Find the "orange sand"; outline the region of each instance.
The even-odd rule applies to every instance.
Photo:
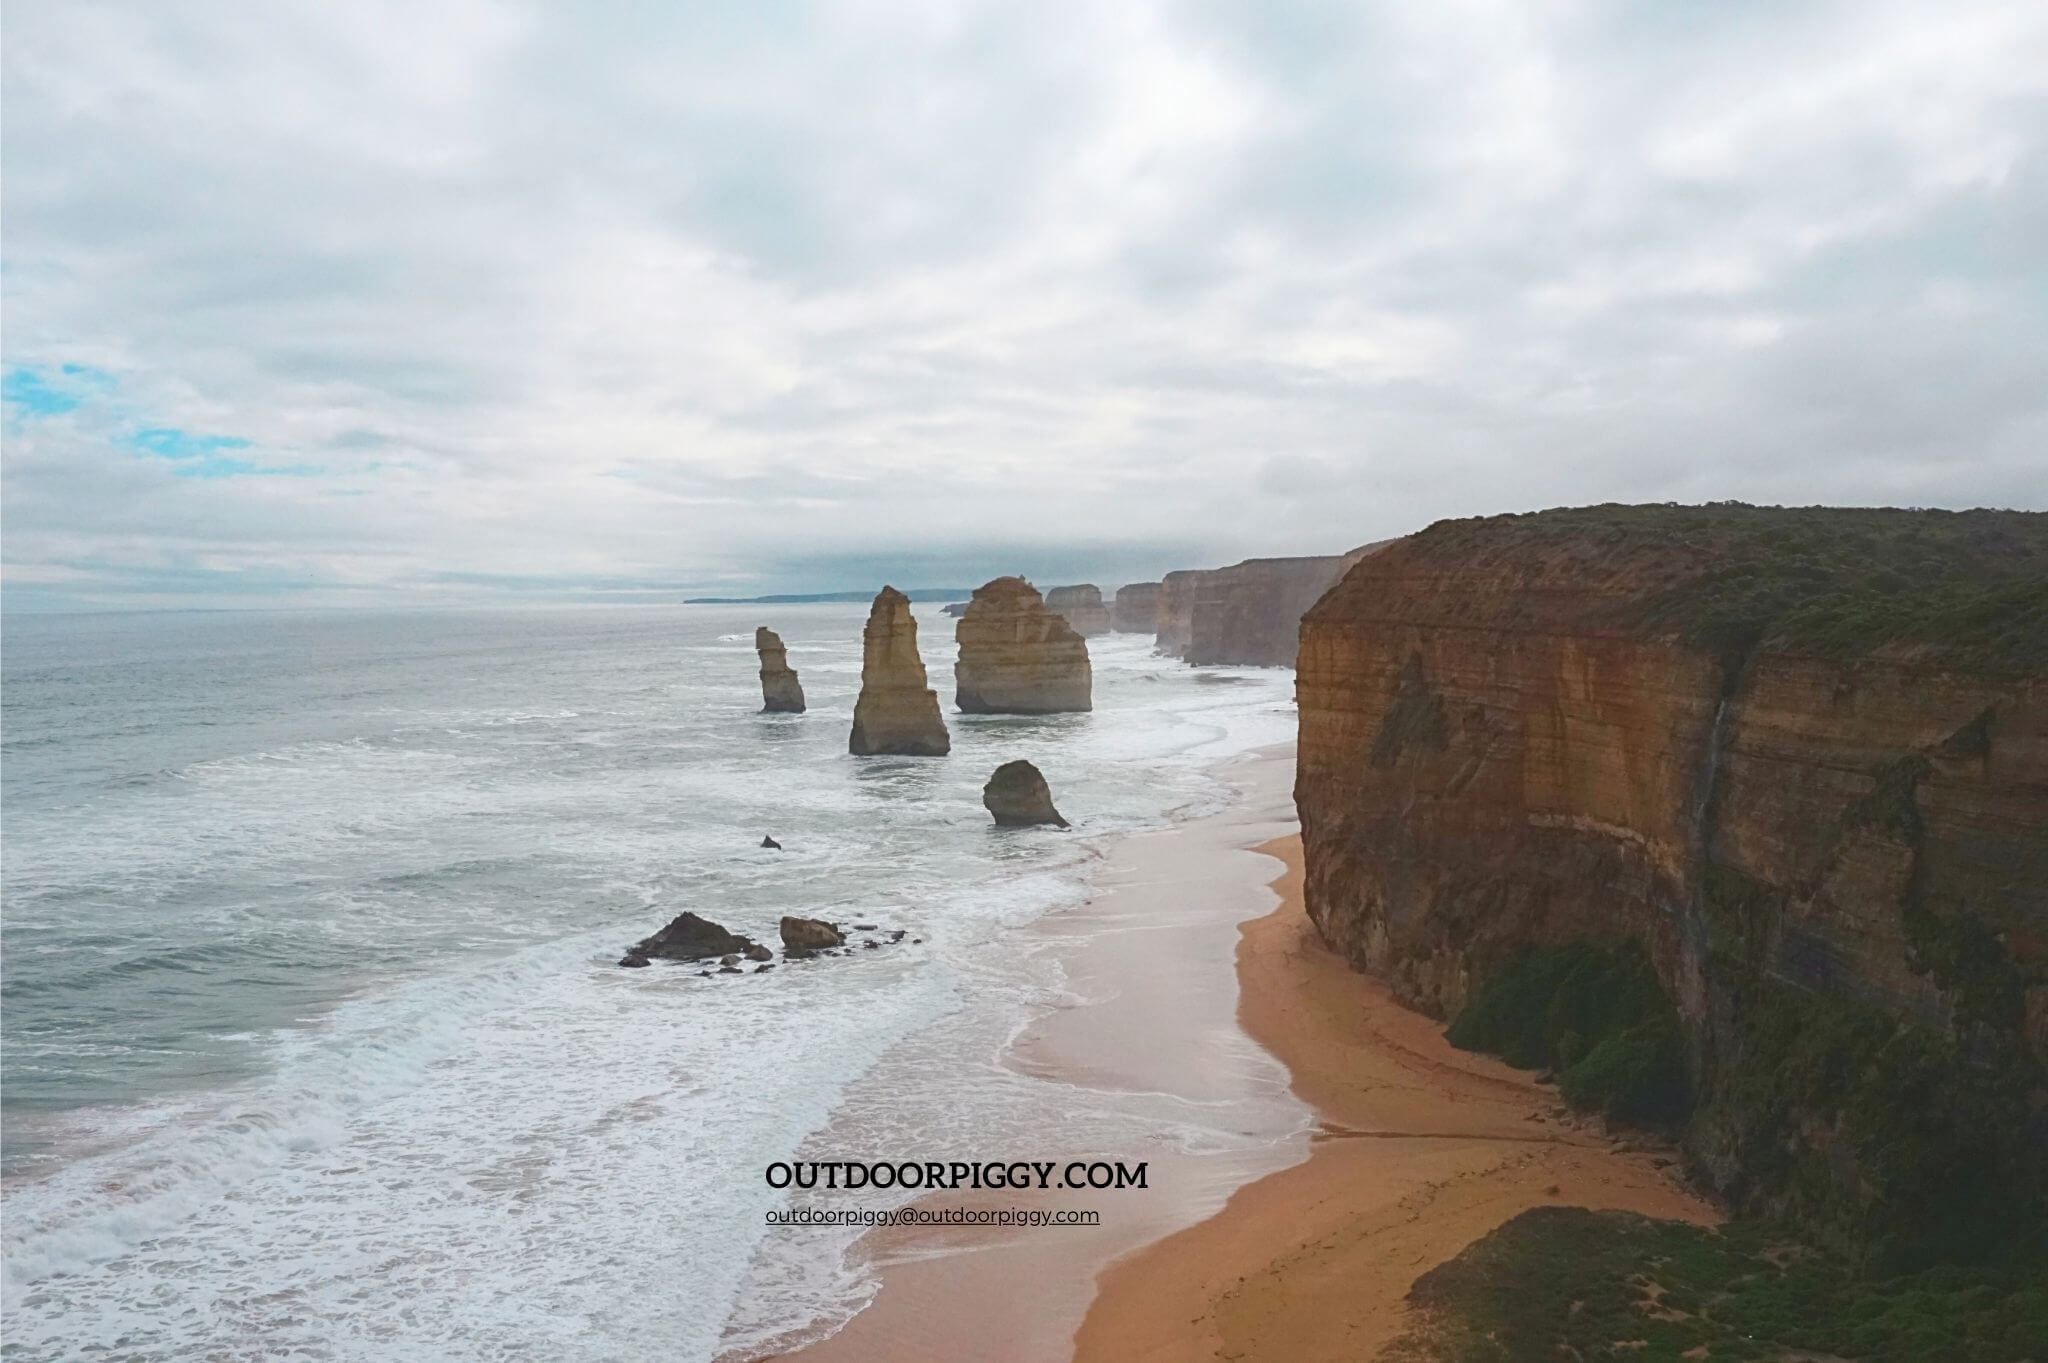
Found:
[[[1658,1152],[1621,1152],[1594,1130],[1564,1119],[1553,1090],[1502,1064],[1451,1049],[1436,1023],[1396,1004],[1382,986],[1352,972],[1315,937],[1301,906],[1300,838],[1290,836],[1262,847],[1289,867],[1275,885],[1284,901],[1271,915],[1243,924],[1237,956],[1240,1024],[1292,1070],[1294,1092],[1318,1110],[1325,1124],[1307,1161],[1240,1188],[1216,1216],[1127,1257],[1100,1275],[1097,1297],[1074,1340],[1074,1357],[1084,1363],[1225,1360],[1366,1360],[1404,1329],[1405,1295],[1416,1277],[1523,1210],[1549,1203],[1628,1209],[1653,1216],[1712,1222],[1716,1212],[1684,1187]]]

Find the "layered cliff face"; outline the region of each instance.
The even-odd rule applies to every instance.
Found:
[[[1099,588],[1092,583],[1051,588],[1044,596],[1046,606],[1062,617],[1081,636],[1090,637],[1111,632],[1111,614],[1103,602]]]
[[[1115,632],[1154,633],[1158,630],[1158,613],[1161,584],[1157,582],[1143,582],[1122,585],[1115,593],[1112,606],[1112,627]]]
[[[1897,1178],[1898,1155],[1871,1152],[1842,1100],[1790,1100],[1757,1071],[1786,1068],[1807,1034],[1830,1018],[1866,1018],[1869,1038],[1907,1024],[1969,1085],[1978,1066],[2019,1104],[2000,1118],[2039,1138],[2048,1126],[2048,796],[2048,516],[1722,507],[1595,508],[1440,524],[1364,559],[1308,613],[1301,630],[1298,801],[1305,836],[1308,910],[1326,939],[1416,1007],[1447,1016],[1523,949],[1586,940],[1643,947],[1685,1022],[1699,1104],[1688,1135],[1699,1172],[1735,1200],[1856,1217],[1886,1197],[1878,1165]]]
[[[855,709],[848,749],[855,754],[945,755],[950,749],[950,741],[935,693],[929,688],[917,641],[917,626],[906,596],[886,585],[875,599],[864,632],[862,686]]]
[[[1376,542],[1342,555],[1257,559],[1214,570],[1186,570],[1168,574],[1163,581],[1155,613],[1158,650],[1196,665],[1215,664],[1286,666],[1294,665],[1301,617],[1352,565],[1381,545]]]
[[[767,712],[803,713],[806,707],[798,674],[787,664],[785,646],[777,634],[765,627],[757,627],[755,639],[764,701],[763,709]]]
[[[960,653],[956,665],[956,702],[961,712],[1035,714],[1090,710],[1092,703],[1092,672],[1085,640],[1060,616],[1048,608],[1036,590],[1021,577],[1000,577],[976,590],[955,631]]]
[[[1185,653],[1192,635],[1193,617],[1199,586],[1212,570],[1178,570],[1165,574],[1158,590],[1154,624],[1156,652],[1179,658]]]

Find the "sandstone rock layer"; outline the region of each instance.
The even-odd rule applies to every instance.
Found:
[[[1036,714],[1090,710],[1092,705],[1092,673],[1086,642],[1065,620],[1047,607],[1035,589],[1021,577],[1000,577],[976,590],[955,631],[960,653],[956,666],[956,703],[962,712]]]
[[[1883,1162],[1855,1153],[1870,1137],[1780,1095],[1766,1104],[1747,1055],[1786,1041],[1757,1031],[1773,1000],[1916,1025],[1995,1074],[2015,1104],[2048,1114],[2041,1064],[2048,1059],[2048,515],[1795,509],[1604,507],[1439,524],[1365,558],[1309,612],[1301,628],[1297,802],[1303,826],[1308,910],[1325,939],[1411,1004],[1445,1017],[1519,949],[1583,939],[1641,944],[1686,1022],[1700,1106],[1688,1136],[1694,1164],[1724,1196],[1773,1208],[1886,1196]]]
[[[759,662],[765,712],[801,713],[806,709],[804,696],[798,675],[787,663],[785,646],[777,634],[765,627],[757,627],[755,641]]]
[[[787,956],[802,956],[843,946],[846,938],[837,925],[827,921],[785,915],[779,922],[779,932]]]
[[[848,749],[854,754],[944,755],[950,751],[950,739],[917,646],[917,626],[906,596],[886,585],[875,599],[864,632],[862,688],[856,704]]]
[[[983,801],[997,825],[1008,827],[1052,825],[1062,828],[1070,826],[1054,806],[1048,784],[1040,771],[1029,761],[1015,760],[998,767],[984,787]]]
[[[1144,633],[1157,633],[1159,601],[1161,584],[1157,582],[1141,582],[1122,585],[1115,593],[1112,606],[1112,627],[1117,632]]]
[[[1045,605],[1062,617],[1082,637],[1092,637],[1110,632],[1112,627],[1110,612],[1103,602],[1099,588],[1092,583],[1051,588],[1045,595]]]
[[[1353,564],[1382,546],[1383,542],[1360,547],[1343,555],[1256,559],[1214,570],[1183,570],[1165,575],[1155,607],[1156,650],[1197,665],[1293,666],[1296,658],[1301,617]]]

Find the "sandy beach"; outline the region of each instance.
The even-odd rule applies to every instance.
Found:
[[[1246,1032],[1290,1067],[1293,1089],[1321,1118],[1308,1160],[1239,1189],[1219,1214],[1119,1262],[1105,1273],[1072,1350],[1078,1360],[1288,1360],[1292,1363],[1368,1359],[1404,1328],[1404,1297],[1416,1277],[1519,1212],[1547,1203],[1623,1210],[1711,1223],[1716,1211],[1684,1187],[1667,1155],[1618,1149],[1600,1132],[1565,1120],[1554,1090],[1505,1065],[1449,1047],[1437,1022],[1402,1007],[1377,983],[1353,972],[1318,940],[1301,906],[1300,838],[1290,835],[1260,849],[1286,862],[1278,909],[1244,925],[1237,953],[1240,1022]]]
[[[931,1196],[927,1204],[1098,1208],[1101,1226],[1023,1230],[889,1228],[868,1233],[855,1250],[880,1274],[881,1288],[871,1305],[829,1338],[788,1356],[816,1363],[925,1359],[962,1363],[1231,1359],[1365,1359],[1402,1330],[1405,1294],[1415,1277],[1522,1210],[1547,1203],[1626,1208],[1657,1216],[1715,1219],[1654,1151],[1620,1151],[1604,1133],[1566,1119],[1553,1090],[1502,1064],[1451,1049],[1436,1022],[1404,1008],[1321,946],[1302,911],[1289,753],[1267,753],[1232,770],[1244,797],[1231,811],[1116,844],[1087,906],[1038,925],[1062,951],[1082,1002],[1044,1016],[1015,1038],[1008,1061],[1022,1071],[1078,1089],[1167,1092],[1192,1105],[1252,1099],[1263,1139],[1249,1152],[1211,1153],[1172,1145],[1107,1153],[1150,1165],[1146,1191]]]

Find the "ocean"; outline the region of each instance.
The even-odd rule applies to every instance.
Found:
[[[765,1165],[792,1158],[1113,1155],[1141,1138],[1198,1150],[1255,1138],[1231,1112],[1191,1111],[1155,1095],[1086,1093],[1003,1064],[1001,1049],[1032,1017],[1071,998],[1055,959],[1028,946],[1027,924],[1079,904],[1110,840],[1222,807],[1224,760],[1294,737],[1291,671],[1182,667],[1131,634],[1094,638],[1095,711],[1052,717],[959,716],[951,710],[952,620],[918,606],[922,649],[955,739],[950,758],[852,758],[846,751],[865,605],[562,608],[476,612],[221,612],[9,617],[0,646],[0,886],[5,1359],[718,1360],[788,1345],[860,1306],[874,1282],[844,1254],[856,1232],[775,1233],[762,1220],[792,1196],[766,1186]],[[694,967],[617,968],[621,949],[688,908],[771,944],[786,912],[905,930],[901,944],[754,975],[701,978]],[[1041,766],[1073,831],[993,829],[979,791],[995,765],[1022,756]],[[781,632],[812,707],[802,716],[761,714],[752,630]]]

